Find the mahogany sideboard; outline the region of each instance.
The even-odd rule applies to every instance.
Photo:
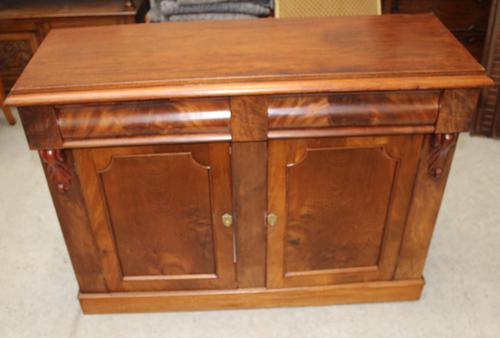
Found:
[[[57,30],[50,32],[14,87],[6,103],[18,107],[30,148],[38,150],[80,289],[79,298],[84,313],[211,309],[310,305],[419,299],[424,283],[422,273],[459,132],[467,131],[482,87],[492,85],[484,70],[433,15],[393,15],[382,16],[176,23]]]

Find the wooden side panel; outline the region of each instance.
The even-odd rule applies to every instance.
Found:
[[[81,190],[80,179],[76,173],[74,165],[73,156],[71,151],[66,151],[60,155],[63,160],[62,164],[71,176],[71,184],[67,191],[61,191],[58,186],[58,183],[51,178],[48,169],[48,165],[42,162],[47,179],[50,191],[67,247],[81,292],[106,292],[110,290],[107,287],[103,276],[99,253],[91,230]]]
[[[276,96],[269,98],[269,125],[271,129],[276,129],[311,128],[361,126],[390,126],[433,125],[437,117],[440,92],[436,91],[424,91],[418,92],[410,91],[408,92],[357,93],[335,94],[328,95]]]
[[[269,185],[268,210],[278,216],[277,224],[268,226],[267,287],[286,287],[310,285],[326,285],[373,280],[388,280],[393,278],[405,222],[422,140],[421,136],[393,137],[359,137],[328,139],[278,140],[270,142],[268,175]]]
[[[232,143],[233,200],[236,231],[237,255],[237,268],[238,288],[264,287],[266,272],[265,264],[266,254],[266,230],[265,217],[267,206],[267,143],[263,142]]]
[[[110,290],[119,291],[171,290],[227,288],[235,287],[235,270],[233,260],[233,229],[222,224],[222,214],[232,212],[231,199],[229,149],[228,143],[210,144],[117,148],[106,148],[76,151],[79,170],[86,186],[84,193],[94,235],[102,254],[103,271]]]
[[[473,117],[476,113],[479,95],[479,89],[457,89],[453,90],[445,90],[441,96],[439,116],[436,125],[436,133],[451,133],[455,132],[468,131],[471,126]]]
[[[419,167],[406,227],[399,258],[398,266],[395,275],[395,279],[421,278],[430,243],[435,225],[451,164],[457,138],[457,134],[449,134],[445,135],[429,135],[425,138],[421,154]]]
[[[63,144],[63,141],[58,128],[57,119],[54,108],[49,106],[45,106],[41,107],[20,107],[19,112],[30,149],[57,148],[61,148]]]
[[[265,140],[267,136],[268,123],[267,110],[267,99],[263,96],[239,96],[230,98],[231,112],[231,130],[233,141],[256,141]]]

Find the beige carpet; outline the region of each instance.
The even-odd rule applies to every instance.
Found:
[[[37,154],[28,150],[20,125],[9,127],[1,115],[0,122],[0,338],[45,337],[159,337],[165,338],[202,337],[232,338],[243,337],[392,337],[461,338],[484,337],[499,338],[500,331],[500,141],[464,136],[460,140],[425,272],[427,283],[422,299],[416,302],[254,310],[83,316],[76,299],[77,286],[50,199]]]

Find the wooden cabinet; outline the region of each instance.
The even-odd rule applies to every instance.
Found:
[[[123,26],[54,31],[38,50],[6,102],[18,106],[30,149],[38,149],[80,289],[79,299],[84,312],[93,313],[311,305],[419,299],[424,284],[422,274],[459,131],[467,131],[476,107],[480,88],[493,84],[481,67],[432,15],[304,19]],[[169,40],[168,47],[152,46],[145,41],[135,48],[129,48],[138,36],[148,36],[151,41]]]

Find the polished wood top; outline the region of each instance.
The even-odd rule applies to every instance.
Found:
[[[426,14],[353,17],[279,19],[169,23],[52,30],[13,88],[7,104],[18,105],[174,97],[332,91],[475,87],[491,84],[483,69],[435,16]]]
[[[0,3],[0,20],[11,19],[49,18],[65,17],[119,15],[134,15],[137,7],[134,2],[132,6],[125,0],[32,0],[2,0]]]

